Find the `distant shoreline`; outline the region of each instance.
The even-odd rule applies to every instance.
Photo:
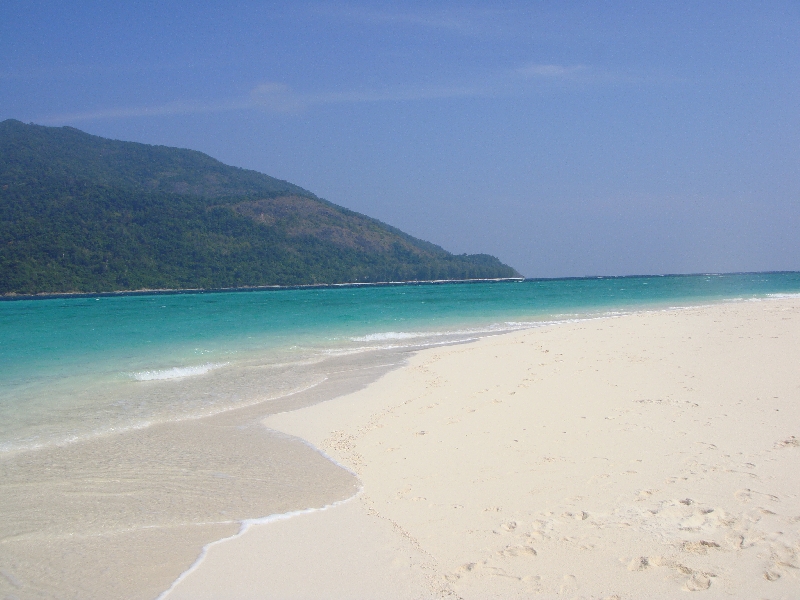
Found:
[[[330,283],[286,285],[247,286],[225,288],[147,289],[104,292],[69,292],[26,294],[7,293],[0,295],[0,301],[103,297],[162,295],[195,294],[230,292],[276,291],[314,289],[412,286],[456,284],[491,283],[595,279],[618,279],[648,277],[689,277],[701,275],[716,276],[726,275],[771,274],[796,273],[800,271],[756,271],[713,273],[681,273],[653,274],[611,275],[594,275],[563,277],[535,277],[531,278],[521,277],[474,279],[458,279],[364,282]]]
[[[6,294],[0,295],[0,301],[43,299],[74,298],[159,295],[193,294],[231,292],[277,291],[288,290],[337,288],[360,287],[388,287],[414,285],[431,285],[454,284],[517,282],[526,281],[524,277],[512,278],[469,279],[447,280],[425,280],[377,282],[359,282],[324,284],[316,284],[249,286],[222,288],[155,289],[129,290],[106,292],[71,292],[28,294]]]

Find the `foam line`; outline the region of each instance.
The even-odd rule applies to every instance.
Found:
[[[160,370],[133,372],[132,377],[138,381],[168,380],[200,375],[206,374],[208,372],[230,364],[231,363],[208,363],[199,365],[184,367],[176,367]]]
[[[357,493],[350,497],[324,506],[319,508],[311,508],[283,513],[270,515],[266,517],[242,520],[240,530],[231,536],[217,540],[205,545],[195,562],[174,581],[171,586],[157,597],[156,600],[165,600],[171,591],[182,581],[200,566],[207,555],[209,549],[213,546],[239,537],[245,533],[253,525],[258,525],[290,519],[297,516],[323,511],[342,505],[352,500],[361,494],[363,488],[360,488]]]
[[[348,498],[325,505],[319,508],[311,508],[270,515],[265,517],[241,520],[239,531],[232,535],[209,543],[204,546],[195,562],[174,581],[171,586],[156,598],[156,600],[164,600],[177,585],[201,565],[207,554],[210,547],[241,536],[253,525],[260,525],[290,519],[297,516],[323,511],[342,505],[358,497],[363,491],[363,485],[359,485],[357,492]],[[302,438],[291,436],[309,447],[340,468],[357,477],[356,473],[350,468],[337,460],[324,451]],[[269,428],[264,428],[269,431],[286,435],[281,431]]]

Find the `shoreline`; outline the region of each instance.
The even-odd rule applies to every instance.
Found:
[[[157,596],[155,600],[164,600],[176,586],[200,567],[210,548],[242,536],[254,525],[265,525],[290,519],[298,516],[327,511],[355,500],[361,491],[361,487],[353,496],[319,507],[314,507],[270,515],[265,517],[250,519],[241,522],[241,526],[238,532],[228,537],[212,541],[205,545],[194,563],[175,580],[169,588]],[[343,465],[336,465],[346,469]]]
[[[346,545],[349,529],[372,530],[372,535],[358,541],[379,553],[388,545],[397,550],[387,562],[362,556],[356,570],[385,569],[356,579],[360,585],[390,591],[398,580],[392,566],[399,559],[401,579],[414,597],[517,597],[521,594],[618,593],[667,598],[683,590],[706,590],[716,598],[725,590],[746,589],[750,595],[790,590],[797,575],[781,564],[800,565],[800,531],[791,519],[800,519],[800,502],[785,471],[780,482],[770,461],[784,461],[800,444],[800,410],[794,372],[766,364],[772,379],[760,381],[747,357],[752,343],[736,341],[750,337],[776,362],[800,357],[791,335],[799,331],[800,301],[793,297],[636,312],[617,317],[555,325],[492,336],[462,346],[425,349],[414,354],[407,365],[386,375],[359,392],[296,411],[272,415],[264,421],[267,426],[303,439],[358,474],[364,488],[356,502],[313,519],[302,515],[271,527],[253,527],[235,540],[215,545],[193,572],[171,588],[166,600],[211,597],[227,589],[236,596],[247,590],[299,598],[292,587],[316,593],[346,585],[339,580],[325,582],[330,588],[312,588],[322,583],[305,566],[281,561],[280,554],[299,556],[308,551],[312,530],[326,527],[346,540],[338,555],[358,550]],[[550,431],[540,430],[554,446],[532,463],[515,452],[517,439],[511,440],[503,431],[543,452],[539,439],[522,440],[519,414],[532,416],[512,395],[533,386],[557,395],[559,380],[579,397],[583,390],[564,373],[575,379],[608,380],[646,390],[654,387],[662,392],[624,392],[634,404],[619,404],[614,392],[601,392],[598,406],[564,398],[568,410],[580,410],[584,416],[564,414],[565,407],[551,404],[552,415],[536,413]],[[626,449],[601,436],[590,446],[596,454],[600,445],[622,457],[636,451],[650,468],[604,475],[605,468],[568,458],[572,452],[560,435],[584,426],[585,435],[595,440],[598,430],[614,431],[640,445]],[[536,363],[520,363],[519,350],[536,341],[563,349],[562,354],[545,356],[551,375],[521,378],[519,387],[511,386],[513,367],[498,365],[504,376],[484,377],[479,387],[447,378],[479,379],[483,368],[463,370],[469,355],[480,355],[485,366],[494,351],[526,367],[519,374],[537,371]],[[742,454],[741,463],[763,483],[754,487],[750,475],[737,476],[731,458],[715,457],[719,464],[688,468],[685,484],[672,475],[656,486],[626,484],[625,479],[642,480],[669,473],[676,458],[659,459],[659,452],[676,455],[684,466],[709,461],[708,448],[727,445],[726,455]],[[714,387],[730,388],[729,378],[743,378],[734,389],[779,389],[784,400],[772,413],[744,395],[736,405]],[[477,409],[487,413],[483,427],[500,429],[483,442],[478,429],[466,429],[471,448],[454,448],[448,422],[457,429]],[[787,430],[766,439],[732,434],[743,426],[728,420],[729,414],[747,409],[768,419],[757,431]],[[481,483],[463,487],[483,462],[482,478],[497,479],[498,512],[476,512],[473,496],[486,496]],[[501,471],[491,471],[495,452],[506,458],[503,469],[524,467],[546,486],[529,492],[519,488]],[[338,577],[356,576],[332,555],[314,553],[314,568]],[[546,482],[569,489],[596,488],[589,501],[559,499],[547,490]],[[570,537],[592,539],[592,544],[564,563],[574,551],[551,533],[560,529]],[[690,400],[697,389],[681,385],[686,376],[673,368],[691,368],[696,363],[693,376],[710,399]],[[638,357],[629,366],[601,367],[618,347]],[[733,542],[741,529],[745,538],[758,534],[745,525],[754,513],[764,515],[755,521],[768,530],[740,547]],[[490,390],[495,386],[515,388],[487,404],[468,398],[501,394]],[[386,457],[387,446],[393,446],[413,464],[399,465]],[[527,496],[542,508],[559,509],[529,514],[518,501]],[[619,512],[621,499],[632,494],[631,513]],[[767,551],[785,558],[764,561],[754,554]],[[612,561],[598,571],[609,551],[608,540],[613,540]],[[496,412],[513,408],[517,417],[510,420]],[[497,550],[477,552],[483,558],[467,557],[487,544]],[[737,370],[718,364],[722,356],[736,364]],[[602,331],[617,328],[628,333],[610,337]],[[698,419],[717,424],[706,432]],[[443,422],[447,405],[454,402],[448,420]],[[445,446],[429,446],[438,435]],[[671,522],[688,524],[685,534]],[[663,429],[655,439],[648,427]],[[664,495],[671,485],[684,490]],[[433,454],[414,447],[426,443]],[[687,435],[688,446],[674,445]],[[742,573],[728,566],[735,559]],[[580,419],[592,419],[590,430]],[[627,418],[622,430],[614,423]],[[568,567],[575,559],[584,567]],[[252,571],[257,564],[267,575]],[[392,531],[379,528],[390,521]],[[274,560],[280,573],[268,566]],[[456,462],[447,453],[460,454]],[[783,420],[774,421],[779,410]],[[374,543],[381,536],[383,547]]]
[[[361,486],[353,475],[300,440],[265,428],[260,422],[266,415],[310,405],[357,390],[404,363],[410,352],[399,350],[330,358],[314,366],[328,377],[318,385],[302,391],[197,419],[169,422],[68,444],[15,453],[0,460],[0,478],[5,482],[0,507],[5,518],[0,533],[0,595],[60,597],[67,593],[86,598],[122,597],[143,600],[155,598],[196,562],[206,546],[240,534],[251,524],[283,514],[318,508],[351,498]]]
[[[76,298],[113,297],[161,295],[196,294],[233,292],[246,292],[321,289],[415,286],[457,284],[570,281],[606,279],[612,280],[657,277],[673,278],[682,277],[711,276],[764,275],[791,274],[800,273],[796,271],[745,271],[741,272],[709,273],[678,273],[666,274],[596,275],[557,277],[520,277],[477,279],[431,280],[420,280],[373,282],[357,282],[281,285],[247,286],[224,288],[178,288],[126,290],[99,292],[63,292],[28,294],[19,294],[14,292],[0,294],[0,301]]]
[[[199,288],[126,290],[103,292],[71,292],[26,294],[8,293],[0,295],[1,301],[75,298],[114,297],[218,293],[299,290],[375,287],[389,287],[454,284],[519,282],[526,281],[524,277],[514,278],[469,279],[449,280],[416,280],[404,281],[331,283],[286,285],[249,286],[225,288]]]

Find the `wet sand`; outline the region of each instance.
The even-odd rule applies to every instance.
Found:
[[[794,598],[800,581],[800,298],[790,298],[651,312],[552,326],[489,338],[463,346],[427,349],[360,391],[313,406],[267,417],[269,428],[306,440],[356,473],[364,488],[355,499],[327,510],[250,528],[244,535],[211,546],[203,561],[166,596],[170,600],[214,598],[527,598],[531,596],[597,598],[671,598],[688,593],[710,598]]]
[[[153,599],[169,587],[171,583],[195,561],[205,544],[237,533],[243,520],[319,506],[351,497],[361,485],[354,475],[330,462],[301,440],[267,430],[261,423],[264,417],[275,412],[289,411],[357,390],[404,362],[408,355],[403,350],[331,358],[312,366],[311,379],[322,383],[302,392],[201,419],[162,424],[63,446],[25,452],[0,460],[0,598],[110,598]],[[202,386],[207,377],[169,384]]]

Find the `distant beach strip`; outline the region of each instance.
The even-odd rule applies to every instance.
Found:
[[[151,289],[130,290],[88,293],[82,292],[23,294],[13,293],[0,294],[0,300],[20,300],[64,298],[112,297],[123,296],[156,295],[189,294],[272,291],[336,288],[346,288],[431,285],[488,283],[519,282],[527,281],[522,277],[510,277],[506,278],[478,279],[457,279],[369,282],[329,283],[292,285],[281,285],[249,286],[222,288]]]

